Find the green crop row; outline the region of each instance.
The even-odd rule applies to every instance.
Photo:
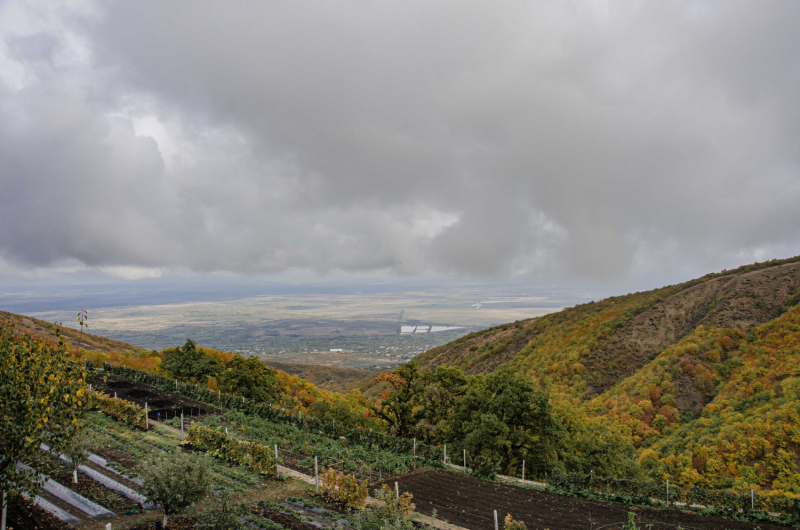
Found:
[[[89,391],[89,395],[90,403],[92,407],[115,419],[136,427],[144,429],[146,427],[145,410],[133,403],[120,399],[110,397],[102,393],[95,391]]]
[[[211,390],[203,386],[188,384],[155,374],[132,368],[111,365],[107,363],[103,366],[107,372],[124,378],[229,410],[238,410],[247,415],[259,417],[275,423],[293,425],[306,432],[319,433],[337,441],[343,435],[349,444],[357,445],[374,450],[386,451],[400,455],[411,455],[415,451],[417,463],[430,465],[440,465],[444,455],[444,447],[430,445],[385,433],[359,427],[350,427],[332,422],[325,422],[310,416],[289,412],[279,406],[268,403],[246,401],[239,396]]]
[[[800,499],[783,495],[760,494],[755,492],[720,489],[713,490],[695,486],[687,488],[672,484],[626,479],[619,479],[573,473],[569,474],[555,474],[547,478],[546,485],[555,492],[573,495],[590,492],[608,500],[616,500],[632,504],[679,503],[689,506],[702,506],[722,515],[752,519],[749,515],[757,516],[775,512],[780,513],[785,520],[800,521]]]
[[[204,425],[212,427],[219,426],[221,421],[239,430],[247,439],[271,446],[277,444],[282,449],[294,454],[318,456],[320,459],[331,458],[342,460],[344,471],[378,471],[383,473],[392,474],[407,472],[412,468],[414,459],[412,454],[398,454],[373,447],[352,444],[340,438],[335,439],[309,429],[301,429],[294,425],[277,423],[254,416],[250,416],[238,411],[229,411],[220,416],[211,416],[202,420]]]
[[[193,423],[188,430],[187,436],[181,445],[189,445],[193,448],[203,451],[216,458],[242,466],[246,466],[263,475],[277,475],[276,461],[270,447],[255,443],[234,439],[220,428],[213,429]]]

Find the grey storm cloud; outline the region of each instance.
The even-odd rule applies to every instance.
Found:
[[[800,31],[799,2],[463,2],[446,2],[199,2],[4,3],[0,8],[0,255],[9,270],[77,263],[87,267],[271,273],[287,270],[336,271],[605,280],[639,276],[658,278],[800,253]]]

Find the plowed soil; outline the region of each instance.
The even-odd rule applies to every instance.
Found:
[[[116,393],[117,397],[137,404],[143,408],[147,402],[148,408],[148,415],[150,419],[163,421],[177,417],[183,412],[185,420],[197,419],[223,412],[223,410],[195,400],[160,390],[154,387],[142,383],[134,382],[117,376],[105,374],[107,375],[97,376],[90,382],[95,389],[113,397]]]
[[[7,527],[16,530],[66,530],[72,527],[20,495],[9,499],[7,514]]]
[[[761,530],[780,530],[788,527],[762,523],[750,523],[680,511],[630,507],[618,504],[598,502],[550,494],[536,490],[483,480],[454,472],[438,470],[422,470],[397,479],[401,492],[411,492],[418,512],[430,516],[435,509],[439,519],[473,530],[486,530],[494,527],[493,511],[497,509],[499,524],[502,528],[505,515],[510,513],[514,519],[524,521],[528,530],[575,530],[620,529],[627,521],[628,512],[635,512],[637,527],[659,530],[673,530],[679,526],[686,530],[752,530],[757,527]],[[386,481],[387,485],[394,489],[394,482]]]
[[[72,471],[64,464],[57,459],[44,453],[37,453],[31,463],[33,467],[45,473],[52,479],[75,492],[100,505],[116,513],[121,514],[131,510],[139,510],[142,508],[137,503],[107,488],[98,482],[78,472],[78,484],[74,483]]]

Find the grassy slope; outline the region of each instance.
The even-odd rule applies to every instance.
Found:
[[[126,352],[139,353],[146,352],[142,348],[126,343],[87,333],[81,335],[79,331],[62,326],[58,326],[61,336],[71,350],[76,347],[80,339],[81,349],[102,353],[119,352]],[[9,318],[15,320],[19,329],[37,339],[42,340],[50,338],[54,324],[31,317],[0,311],[0,318]]]

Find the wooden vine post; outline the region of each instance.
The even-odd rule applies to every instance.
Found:
[[[149,430],[149,426],[148,409],[148,405],[146,401],[145,404],[145,430]]]
[[[314,458],[315,482],[315,486],[317,495],[319,492],[319,484],[318,463],[318,459],[316,455]]]
[[[277,444],[274,445],[275,455],[276,477],[280,477],[278,465],[278,451]]]
[[[522,482],[524,485],[525,479],[525,460],[523,460],[522,465]]]
[[[499,530],[498,525],[498,523],[497,510],[494,510],[494,526],[495,530]]]

